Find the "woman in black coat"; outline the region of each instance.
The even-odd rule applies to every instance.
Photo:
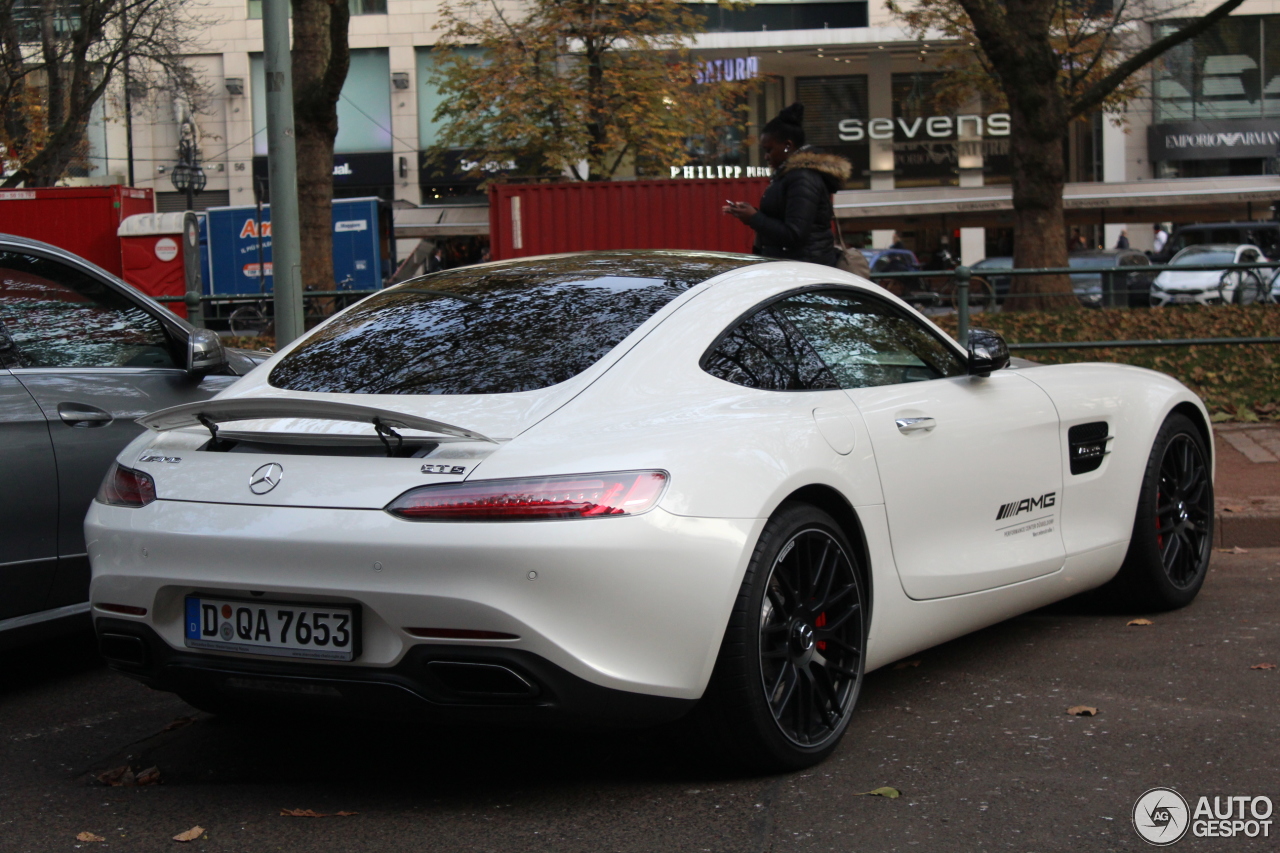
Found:
[[[722,211],[739,219],[756,231],[754,253],[768,257],[810,262],[835,266],[838,258],[831,226],[833,214],[831,194],[842,187],[852,169],[847,159],[835,155],[820,153],[805,145],[805,135],[801,125],[804,106],[795,102],[764,126],[760,142],[768,163],[774,170],[774,175],[762,198],[758,209],[745,202],[729,202]]]

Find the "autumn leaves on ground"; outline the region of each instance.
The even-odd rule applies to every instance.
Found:
[[[1019,350],[1014,354],[1047,364],[1093,361],[1123,363],[1149,368],[1174,376],[1199,394],[1218,421],[1280,420],[1280,344],[1216,345],[1130,348]],[[1280,305],[1247,306],[1192,306],[1156,309],[1081,310],[1062,312],[974,313],[971,325],[1000,332],[1009,343],[1101,341],[1251,337],[1280,337]],[[255,350],[275,345],[272,338],[227,338],[226,344]],[[954,337],[956,331],[955,314],[931,318]]]
[[[1130,364],[1160,371],[1179,379],[1203,399],[1216,420],[1280,420],[1280,344],[1020,350],[1013,354],[1046,364],[1092,361]],[[1009,343],[1144,340],[1206,338],[1280,337],[1280,305],[1190,307],[1119,310],[1083,310],[1055,313],[1044,312],[974,313],[970,325],[1000,332]],[[932,318],[952,336],[956,331],[956,315]]]

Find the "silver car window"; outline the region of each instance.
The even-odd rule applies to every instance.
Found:
[[[0,251],[0,323],[16,351],[13,367],[89,368],[94,367],[175,367],[168,336],[160,320],[92,276],[61,263],[41,257],[10,251]]]

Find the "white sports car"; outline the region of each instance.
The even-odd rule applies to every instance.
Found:
[[[1100,364],[1012,368],[1000,337],[975,330],[967,351],[904,303],[864,280],[827,267],[733,255],[675,252],[617,252],[522,259],[440,272],[382,291],[329,320],[211,401],[178,406],[141,419],[151,429],[121,453],[86,521],[95,621],[102,651],[116,669],[214,712],[280,704],[305,711],[424,715],[445,719],[638,725],[693,715],[757,768],[797,768],[823,759],[845,732],[865,672],[940,642],[1103,584],[1143,609],[1181,607],[1197,595],[1210,558],[1213,462],[1207,413],[1197,397],[1173,379],[1138,368]]]

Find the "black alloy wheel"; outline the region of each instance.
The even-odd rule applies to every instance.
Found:
[[[1160,465],[1156,501],[1156,539],[1164,572],[1175,587],[1185,589],[1197,580],[1201,566],[1208,558],[1211,546],[1212,502],[1207,463],[1197,443],[1186,433],[1175,434],[1165,448]]]
[[[776,772],[800,769],[820,762],[835,749],[850,722],[863,679],[869,613],[864,574],[857,553],[841,528],[828,514],[808,504],[793,503],[782,506],[767,523],[756,546],[727,627],[710,684],[695,713],[704,739],[727,763],[754,771]]]
[[[760,612],[759,652],[762,687],[775,723],[787,739],[802,747],[820,746],[844,728],[861,675],[863,624],[857,576],[849,557],[839,541],[824,528],[816,526],[797,531],[783,547],[771,570]]]
[[[1144,477],[1128,551],[1117,575],[1103,590],[1113,602],[1140,610],[1166,610],[1185,606],[1193,601],[1205,579],[1212,551],[1214,498],[1209,463],[1210,456],[1203,434],[1187,416],[1177,413],[1169,415],[1155,437]]]

